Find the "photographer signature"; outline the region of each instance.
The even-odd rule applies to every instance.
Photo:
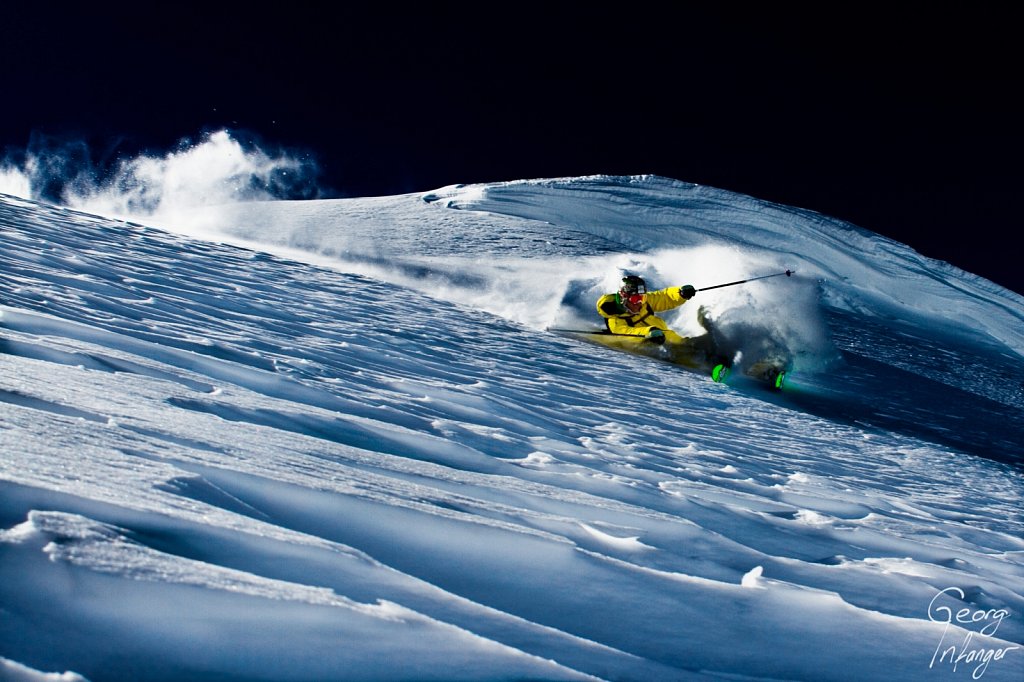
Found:
[[[946,624],[929,666],[931,669],[937,664],[949,663],[955,673],[959,664],[967,666],[974,665],[972,679],[981,679],[991,662],[1003,659],[1008,652],[1021,648],[1015,645],[998,648],[991,648],[975,645],[972,641],[975,635],[994,636],[1002,623],[1010,615],[1007,609],[990,609],[986,610],[965,608],[955,610],[949,607],[936,604],[943,595],[955,595],[962,601],[965,597],[964,591],[956,587],[949,587],[940,591],[931,601],[928,608],[928,616],[929,620]],[[943,648],[946,643],[946,637],[952,623],[968,631],[961,644],[952,643]]]

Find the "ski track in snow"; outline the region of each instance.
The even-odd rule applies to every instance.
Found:
[[[425,274],[382,255],[372,268],[390,267],[399,283],[328,266],[345,248],[322,248],[309,262],[0,196],[0,610],[0,671],[71,670],[90,679],[201,679],[218,675],[302,679],[851,679],[955,679],[975,666],[928,665],[939,641],[964,641],[928,619],[929,602],[945,587],[960,586],[967,593],[955,607],[1010,610],[987,648],[1024,644],[1024,541],[1019,468],[942,446],[945,414],[911,428],[936,402],[920,402],[927,389],[952,390],[948,378],[900,352],[869,358],[854,352],[859,342],[900,337],[889,325],[876,329],[844,305],[825,315],[859,327],[860,336],[832,335],[851,376],[878,390],[872,362],[919,379],[890,408],[855,401],[857,389],[808,373],[804,399],[739,390],[650,360],[593,349],[405,281],[437,281],[438,262]],[[530,192],[474,196],[480,239],[505,222],[491,203],[512,202],[526,231],[504,233],[529,241],[542,232]],[[403,200],[417,216],[460,216],[472,188]],[[1006,425],[1019,418],[1013,392],[981,398],[981,385],[956,394],[985,402]],[[1024,657],[1014,650],[985,667],[984,680],[1020,679]],[[595,258],[623,247],[623,234],[610,232],[600,241],[579,237]],[[463,222],[430,223],[439,257]],[[368,199],[350,220],[366,223],[395,204]],[[583,222],[560,234],[556,252],[575,247]],[[978,449],[1011,453],[1021,445],[1011,440],[982,443]],[[300,248],[291,229],[280,246]],[[628,195],[609,210],[629,212]],[[956,354],[956,339],[936,346]],[[658,202],[643,218],[668,210]],[[992,433],[986,421],[971,436]]]

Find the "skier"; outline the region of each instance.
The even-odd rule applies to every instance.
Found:
[[[719,352],[706,311],[701,307],[697,314],[698,323],[705,329],[705,333],[695,337],[684,337],[669,328],[666,322],[655,314],[677,308],[693,298],[696,293],[694,286],[670,287],[648,292],[645,280],[639,276],[628,275],[623,278],[621,289],[617,293],[600,296],[597,303],[597,311],[605,319],[607,330],[614,337],[624,339],[635,338],[638,344],[650,344],[664,351],[664,356],[673,362],[693,368],[707,370],[715,381],[723,381],[728,374],[731,361]]]
[[[612,334],[643,337],[649,342],[660,345],[665,343],[680,344],[684,342],[684,338],[674,331],[670,330],[666,322],[655,314],[677,308],[693,298],[696,292],[693,286],[671,287],[655,291],[648,291],[645,280],[639,276],[627,275],[622,280],[622,285],[618,292],[601,296],[597,302],[598,313],[605,319],[607,328]]]
[[[669,328],[666,322],[655,314],[679,307],[693,298],[697,291],[691,284],[648,292],[645,280],[639,276],[626,275],[617,293],[602,295],[597,302],[597,310],[606,323],[605,332],[583,332],[594,335],[592,339],[611,347],[653,355],[690,368],[708,372],[716,383],[724,381],[731,371],[734,359],[739,357],[735,345],[713,325],[704,306],[698,308],[697,321],[705,333],[690,337],[684,337]],[[780,390],[787,375],[787,359],[767,356],[743,368],[744,375],[766,382],[775,390]],[[709,289],[739,284],[750,280],[709,287]],[[784,274],[789,276],[793,271],[787,270]],[[767,275],[756,279],[775,276]]]

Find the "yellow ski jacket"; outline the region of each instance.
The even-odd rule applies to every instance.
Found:
[[[614,334],[619,334],[643,337],[648,335],[653,328],[663,330],[667,342],[680,343],[684,340],[680,335],[669,329],[666,322],[654,314],[676,308],[686,303],[680,291],[682,287],[671,287],[644,294],[644,304],[637,314],[630,313],[621,303],[617,294],[607,294],[597,300],[597,310],[606,321],[607,328]]]

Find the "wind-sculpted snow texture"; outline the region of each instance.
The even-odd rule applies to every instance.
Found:
[[[0,195],[0,677],[7,679],[169,680],[560,679],[1020,680],[1024,670],[1024,549],[1020,297],[868,234],[794,209],[766,205],[759,219],[755,200],[656,178],[587,178],[468,187],[386,199],[245,204],[208,213],[203,239]],[[714,382],[670,365],[577,343],[543,328],[590,323],[591,296],[630,268],[666,285],[736,280],[781,265],[802,277],[698,296],[723,324],[784,346],[796,368],[783,394]],[[689,304],[673,322],[685,329],[695,312]]]

